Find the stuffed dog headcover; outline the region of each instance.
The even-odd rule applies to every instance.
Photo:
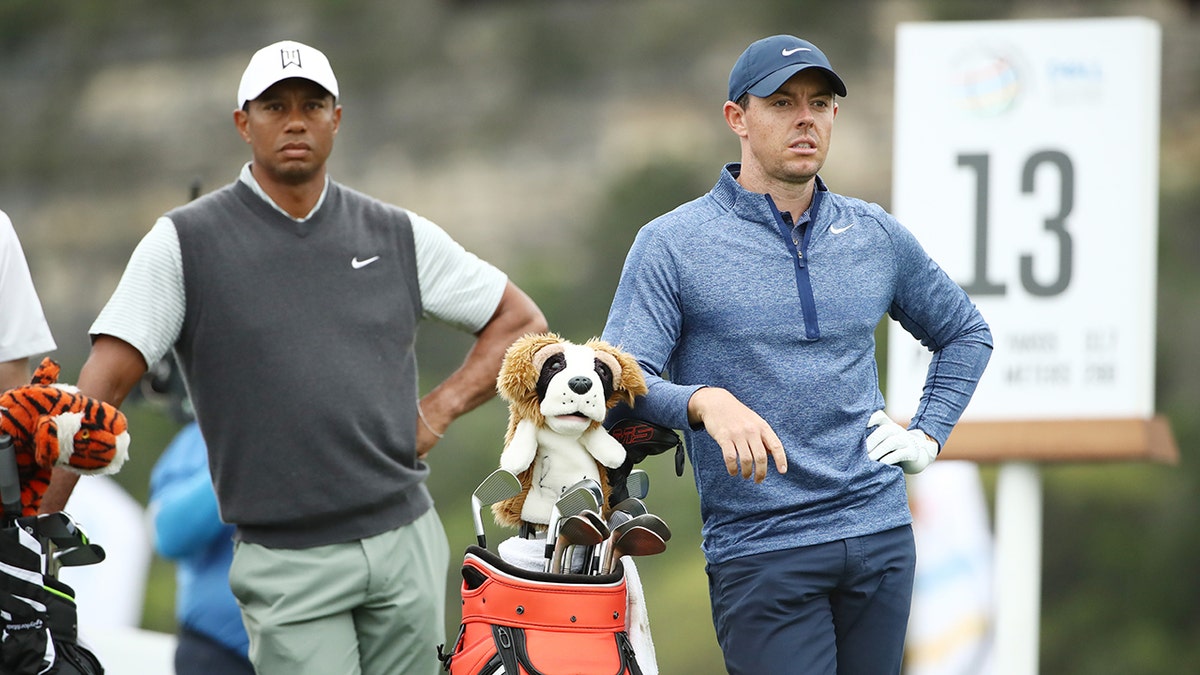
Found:
[[[0,432],[10,436],[14,447],[21,494],[22,516],[36,516],[54,467],[63,467],[81,474],[102,474],[118,472],[128,455],[129,437],[127,419],[115,406],[78,393],[77,387],[56,382],[61,368],[56,362],[46,357],[37,368],[30,384],[8,390],[0,396]],[[13,495],[2,495],[5,502],[12,501]]]
[[[631,355],[595,338],[579,346],[551,333],[524,336],[507,349],[496,384],[500,396],[509,403],[509,421],[499,466],[518,475],[522,483],[521,494],[491,507],[497,523],[515,528],[523,522],[542,525],[548,524],[552,507],[567,488],[586,478],[594,479],[609,494],[605,468],[621,467],[626,457],[625,448],[602,427],[608,409],[622,401],[632,405],[634,398],[648,392],[640,366]]]

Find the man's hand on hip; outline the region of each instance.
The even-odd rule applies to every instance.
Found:
[[[918,473],[927,467],[937,457],[939,450],[938,443],[919,429],[907,430],[892,420],[883,410],[874,412],[868,422],[868,428],[877,427],[867,438],[866,443],[869,457],[873,460],[892,465],[899,465],[905,473],[912,474]]]
[[[753,476],[755,483],[760,483],[766,478],[768,457],[773,458],[778,472],[787,473],[787,460],[782,443],[768,423],[729,392],[718,387],[704,387],[694,393],[688,403],[689,420],[696,424],[702,424],[706,431],[720,445],[727,470],[731,476],[740,474],[744,479]]]

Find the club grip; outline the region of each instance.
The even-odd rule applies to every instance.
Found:
[[[0,500],[3,510],[3,516],[6,522],[12,521],[21,516],[22,508],[20,484],[14,444],[10,436],[0,432]]]

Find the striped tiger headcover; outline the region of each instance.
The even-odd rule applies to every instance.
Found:
[[[16,452],[24,516],[35,515],[48,486],[53,467],[63,467],[82,474],[116,473],[127,459],[129,442],[128,425],[125,415],[112,405],[81,394],[75,386],[56,383],[61,367],[46,357],[36,369],[30,384],[9,390],[0,395],[0,430],[12,437]]]

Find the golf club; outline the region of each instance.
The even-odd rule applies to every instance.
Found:
[[[632,520],[633,516],[623,510],[613,510],[609,516],[607,524],[609,528],[610,534],[601,544],[595,554],[595,558],[593,562],[593,568],[596,573],[602,573],[602,564],[607,558],[611,548],[612,540],[612,532],[628,521]]]
[[[599,512],[600,508],[599,505],[604,504],[604,498],[602,489],[599,483],[593,479],[582,479],[570,488],[585,487],[594,495],[598,505],[595,510]]]
[[[602,544],[607,539],[610,534],[610,530],[608,525],[600,515],[594,511],[586,510],[579,515],[588,518],[591,522],[601,534],[601,541],[589,546],[585,554],[584,573],[593,573],[598,569],[599,561],[599,548],[596,544]]]
[[[602,567],[601,574],[610,573],[616,560],[625,555],[636,556],[653,555],[663,552],[666,548],[666,544],[659,535],[645,527],[636,525],[627,528],[621,527],[619,534],[614,530],[612,544],[608,552],[608,556]]]
[[[649,487],[649,476],[647,472],[641,469],[632,469],[626,479],[626,489],[630,498],[645,499],[648,493]]]
[[[606,538],[609,534],[610,527],[597,512],[589,509],[582,511],[579,515],[588,519],[602,534]]]
[[[87,544],[66,549],[54,551],[52,555],[58,566],[65,567],[90,565],[105,561],[106,555],[103,548],[96,544]]]
[[[640,515],[648,512],[646,505],[642,500],[634,497],[630,497],[619,502],[612,507],[613,512],[621,511],[629,514],[632,516]]]
[[[557,500],[552,508],[547,528],[544,571],[549,572],[551,565],[557,537],[558,523],[561,518],[577,515],[586,510],[595,510],[599,508],[599,503],[591,489],[577,483],[578,487],[570,488]]]
[[[472,514],[478,545],[486,549],[486,537],[480,513],[483,505],[491,505],[511,498],[519,494],[521,489],[520,482],[516,475],[504,469],[497,469],[482,481],[472,494]]]
[[[572,566],[569,557],[572,546],[593,546],[600,543],[604,540],[604,535],[594,524],[590,519],[582,515],[572,515],[561,520],[553,559],[550,571],[554,573],[562,573],[565,567],[569,572]]]
[[[37,536],[49,539],[61,549],[89,544],[89,540],[83,529],[66,512],[57,512],[48,514],[37,514],[36,523]]]
[[[632,517],[629,522],[636,526],[646,527],[660,536],[664,542],[669,541],[671,537],[671,533],[670,529],[665,522],[658,515],[648,513],[637,515]]]

